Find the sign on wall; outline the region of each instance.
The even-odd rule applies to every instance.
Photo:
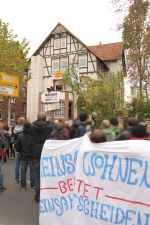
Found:
[[[52,73],[52,79],[61,79],[62,77],[62,72],[64,71],[60,70],[62,71],[58,70],[53,70]]]
[[[150,170],[150,142],[138,140],[111,142],[96,144],[91,143],[88,137],[86,135],[77,139],[63,141],[47,140],[44,145],[42,152],[40,174],[41,178],[40,195],[40,225],[49,225],[53,224],[74,225],[83,224],[90,225],[92,224],[97,225],[116,224],[129,225],[133,224],[140,225],[150,225]]]
[[[51,104],[45,105],[45,111],[51,111],[60,109],[60,103],[55,103]]]
[[[41,97],[42,102],[48,103],[49,101],[49,103],[54,102],[59,102],[60,98],[60,91],[56,91],[58,92],[53,92],[47,93],[49,92],[43,92],[42,95],[42,99]]]
[[[19,77],[17,76],[9,75],[5,73],[0,72],[0,94],[3,95],[15,97],[18,97],[19,95]]]

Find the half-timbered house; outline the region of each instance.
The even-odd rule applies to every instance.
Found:
[[[124,57],[124,53],[122,49],[122,42],[105,45],[91,46],[89,47],[80,40],[65,27],[59,22],[56,26],[46,38],[43,42],[34,53],[29,60],[31,64],[27,74],[31,74],[32,78],[28,81],[27,94],[27,117],[30,121],[34,121],[37,117],[37,113],[42,111],[46,113],[48,118],[56,121],[60,118],[64,118],[64,120],[69,120],[71,124],[73,119],[77,117],[77,111],[74,107],[74,94],[59,86],[58,79],[57,79],[60,75],[60,71],[66,69],[71,59],[75,58],[79,65],[79,74],[80,78],[87,76],[97,79],[99,74],[109,71],[115,72],[119,72],[125,68]],[[42,100],[43,93],[47,93],[47,88],[51,88],[52,86],[54,90],[59,92],[59,104],[52,104],[48,102]]]

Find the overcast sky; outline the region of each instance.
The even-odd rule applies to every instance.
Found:
[[[13,28],[13,33],[18,35],[18,39],[21,41],[24,37],[30,42],[30,46],[31,48],[29,58],[33,53],[43,41],[56,25],[59,22],[63,24],[67,28],[76,36],[88,46],[94,45],[98,45],[101,40],[102,44],[117,42],[121,41],[121,35],[110,29],[116,25],[117,18],[114,14],[113,10],[111,6],[108,2],[110,0],[94,0],[90,1],[84,0],[74,0],[76,1],[68,0],[43,0],[39,1],[35,0],[28,0],[24,1],[18,0],[5,0],[1,2],[0,13],[0,17],[2,21],[10,24],[9,29]]]

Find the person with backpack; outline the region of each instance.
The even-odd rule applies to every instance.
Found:
[[[20,117],[18,120],[18,125],[15,126],[14,131],[14,136],[13,134],[14,139],[14,143],[15,159],[15,182],[16,184],[20,182],[20,178],[19,171],[21,159],[21,155],[20,153],[16,151],[16,143],[19,136],[23,131],[23,127],[25,122],[25,118],[24,117]]]

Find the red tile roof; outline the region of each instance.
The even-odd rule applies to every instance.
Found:
[[[118,43],[105,44],[101,45],[91,46],[88,48],[93,52],[94,52],[97,57],[103,60],[109,60],[120,59],[122,57],[123,43],[121,42],[116,42]]]

